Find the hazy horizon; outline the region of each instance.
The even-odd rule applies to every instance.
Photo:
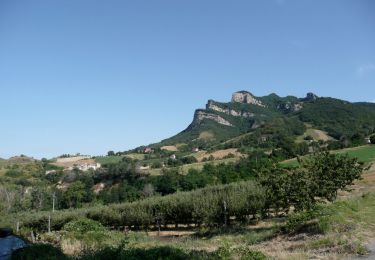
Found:
[[[299,1],[295,0],[239,1],[136,1],[52,1],[42,0],[30,2],[5,0],[0,2],[0,86],[2,99],[0,106],[2,125],[0,129],[0,158],[23,154],[37,158],[77,153],[103,156],[108,150],[122,151],[160,141],[182,131],[191,122],[195,109],[204,107],[208,99],[229,102],[232,92],[246,90],[260,97],[274,92],[281,96],[292,95],[302,97],[309,91],[321,96],[328,96],[355,102],[375,102],[375,15],[375,2],[370,0]]]

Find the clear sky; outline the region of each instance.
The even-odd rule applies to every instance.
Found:
[[[21,153],[40,158],[59,155],[63,153],[104,154],[109,150],[122,151],[169,137],[184,129],[191,122],[194,110],[204,106],[207,100],[229,101],[232,91],[247,90],[259,96],[274,92],[282,96],[288,95],[303,96],[310,90],[320,96],[332,96],[352,101],[375,101],[375,1],[371,0],[199,0],[108,0],[104,1],[88,0],[0,0],[0,157],[7,157]]]

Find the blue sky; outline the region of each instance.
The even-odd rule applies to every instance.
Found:
[[[375,1],[369,0],[237,0],[140,0],[134,1],[56,0],[1,0],[0,5],[0,114],[1,118],[0,137],[0,158],[23,153],[36,157],[50,157],[65,153],[104,154],[109,150],[121,151],[141,145],[159,141],[181,131],[191,122],[194,109],[204,107],[208,98],[228,102],[232,92],[245,89],[259,96],[274,92],[282,96],[288,95],[303,96],[310,91],[322,96],[332,96],[352,101],[375,101]]]

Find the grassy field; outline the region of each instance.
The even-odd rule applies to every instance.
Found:
[[[347,154],[351,157],[355,157],[359,159],[359,161],[366,163],[369,163],[375,161],[375,145],[366,145],[364,146],[357,147],[351,148],[346,148],[346,149],[331,151],[334,153],[343,154]],[[285,166],[298,166],[298,162],[296,158],[292,159],[290,159],[283,162],[281,164]]]
[[[371,162],[375,160],[375,145],[368,145],[359,147],[353,148],[351,148],[335,151],[337,153],[346,153],[350,156],[359,158],[360,161],[367,163]]]
[[[117,163],[121,161],[123,159],[121,158],[128,157],[132,159],[143,160],[144,160],[144,154],[143,154],[134,153],[125,155],[117,156],[99,156],[95,158],[96,162],[101,163],[99,164],[104,164]]]

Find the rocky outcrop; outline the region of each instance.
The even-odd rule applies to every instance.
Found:
[[[240,91],[232,94],[232,100],[230,101],[240,103],[251,104],[259,106],[265,107],[260,100],[256,99],[252,94],[246,91]]]
[[[209,100],[206,106],[206,109],[210,109],[215,111],[227,114],[232,116],[249,118],[254,116],[254,114],[249,112],[243,111],[238,111],[231,109],[227,107],[223,107],[218,105],[215,101],[211,100]]]
[[[302,109],[303,107],[302,103],[297,103],[285,102],[287,103],[282,103],[277,105],[277,109],[286,111],[287,112],[296,112]]]
[[[194,115],[193,125],[197,125],[201,123],[204,119],[207,119],[212,120],[222,125],[229,126],[233,126],[232,124],[220,116],[218,115],[206,112],[203,110],[197,110]]]
[[[318,98],[318,96],[313,93],[309,92],[303,100],[303,101],[312,102],[317,100]]]
[[[293,111],[295,112],[301,110],[303,107],[302,103],[297,103],[293,105]]]

